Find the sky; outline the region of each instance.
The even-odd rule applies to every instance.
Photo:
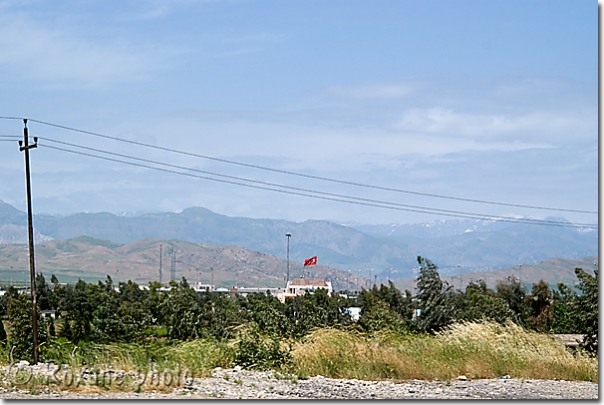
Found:
[[[597,224],[598,193],[598,3],[594,1],[437,0],[323,1],[216,0],[146,1],[24,1],[0,1],[0,117],[28,118],[29,136],[40,136],[39,147],[31,150],[33,212],[63,215],[79,212],[177,212],[196,205],[224,215],[304,221],[310,219],[370,224],[423,222],[458,218],[443,214],[443,210],[490,216],[563,217],[575,223]],[[26,207],[23,154],[12,136],[22,136],[23,122],[0,118],[0,199],[24,211]],[[262,182],[295,187],[302,196],[203,179],[79,155],[50,148],[55,147],[99,155],[58,141],[175,165],[169,169],[207,177],[198,170],[257,181],[253,183],[213,175],[209,177],[266,187]],[[141,143],[239,163],[245,166],[126,143],[44,124],[35,120]],[[353,197],[369,206],[339,202],[333,194]],[[369,185],[373,188],[303,177],[313,176]],[[521,205],[593,212],[585,213],[526,208]],[[508,204],[477,203],[468,199]]]

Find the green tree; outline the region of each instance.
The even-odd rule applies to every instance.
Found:
[[[358,323],[366,332],[374,332],[383,329],[391,329],[399,332],[410,329],[413,312],[413,304],[410,292],[407,289],[404,296],[390,280],[389,286],[382,285],[378,288],[375,284],[370,291],[364,289],[358,294],[357,303],[361,308],[360,317]]]
[[[549,287],[548,283],[541,279],[538,283],[533,283],[531,294],[526,297],[525,300],[530,309],[528,319],[528,324],[535,330],[539,332],[549,332],[552,328],[554,320],[552,308],[553,298],[553,294]]]
[[[243,300],[241,304],[249,315],[250,320],[257,324],[261,332],[271,334],[276,334],[282,336],[290,336],[292,332],[292,328],[289,320],[285,313],[285,305],[281,302],[269,292],[265,293],[254,293],[247,296],[247,300]]]
[[[470,282],[467,286],[463,298],[463,319],[470,321],[485,319],[493,320],[497,322],[502,323],[509,319],[513,319],[515,314],[510,308],[505,300],[497,296],[494,290],[489,289],[483,279],[476,282]]]
[[[585,336],[582,343],[585,348],[597,356],[598,352],[598,276],[599,270],[594,270],[594,277],[580,268],[575,268],[575,273],[579,280],[577,287],[582,294],[576,298],[576,316],[579,329]]]
[[[36,301],[41,310],[47,310],[51,309],[52,295],[52,291],[47,283],[43,274],[39,273],[35,276],[36,297]]]
[[[440,277],[438,271],[438,267],[428,259],[419,256],[417,258],[420,268],[416,286],[417,292],[416,297],[419,313],[415,319],[415,324],[419,330],[427,332],[436,332],[451,323],[454,318],[455,308],[449,294],[452,288],[447,282],[443,282]]]
[[[195,291],[190,288],[184,277],[181,282],[170,281],[171,290],[165,293],[160,302],[160,309],[162,318],[168,330],[169,337],[173,339],[184,340],[195,338],[200,338],[204,336],[203,323],[203,312],[199,305]]]
[[[87,290],[88,298],[92,308],[92,317],[91,322],[95,328],[90,339],[101,342],[113,342],[121,340],[124,328],[122,320],[119,311],[120,307],[118,294],[115,290],[112,278],[108,275],[104,282],[99,281],[96,285],[90,283]]]
[[[91,336],[92,306],[88,294],[87,283],[79,279],[75,285],[68,284],[60,289],[59,310],[63,319],[62,327],[58,335],[66,338],[73,342],[86,341],[91,340]]]
[[[367,332],[372,333],[384,329],[388,329],[400,332],[407,329],[406,324],[399,313],[391,309],[387,303],[377,297],[370,295],[370,292],[362,291],[360,294],[365,295],[358,324]]]
[[[572,289],[563,283],[557,285],[558,289],[552,291],[553,295],[553,304],[552,308],[554,320],[553,329],[553,333],[566,334],[573,334],[580,333],[579,327],[577,323],[576,305],[577,295]]]
[[[507,304],[514,314],[512,320],[516,323],[523,326],[527,326],[527,319],[531,308],[527,305],[526,298],[527,293],[526,289],[519,279],[513,276],[509,276],[504,280],[498,280],[496,286],[496,296],[504,300]]]
[[[33,330],[32,303],[30,294],[20,294],[16,297],[12,297],[9,301],[8,316],[8,321],[10,325],[10,335],[9,346],[15,346],[14,355],[15,360],[22,360],[33,361]],[[37,316],[37,328],[38,332],[37,336],[38,348],[47,340],[46,327],[46,322],[40,315],[40,311],[38,307]],[[43,359],[39,351],[39,360]]]

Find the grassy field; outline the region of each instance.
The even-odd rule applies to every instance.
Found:
[[[415,379],[448,381],[462,375],[470,379],[494,378],[507,375],[513,378],[543,379],[598,382],[598,361],[580,351],[572,352],[560,342],[547,335],[525,331],[512,323],[505,325],[483,322],[456,324],[436,335],[383,333],[370,336],[355,330],[317,329],[300,342],[282,342],[282,348],[291,348],[291,358],[274,371],[302,378],[318,375],[334,378],[373,380],[402,380]],[[80,375],[83,369],[95,372],[122,370],[126,375],[121,384],[103,383],[69,384],[64,380],[53,382],[57,387],[66,390],[90,392],[101,390],[143,390],[147,389],[169,391],[184,384],[184,380],[164,385],[141,383],[135,373],[171,373],[175,375],[185,370],[193,377],[209,376],[215,367],[229,368],[236,365],[237,340],[221,343],[202,340],[170,343],[162,339],[141,344],[114,344],[102,345],[88,344],[77,347],[66,341],[60,341],[45,352],[45,357],[53,359],[55,364],[65,364],[73,375]],[[34,377],[26,384],[29,389],[41,389],[49,381]],[[6,366],[10,363],[8,352],[5,348],[0,355],[0,363]],[[3,385],[7,388],[14,384],[5,377]]]
[[[309,375],[322,375],[333,378],[378,379],[406,379],[449,380],[464,374],[468,379],[493,378],[508,375],[516,378],[577,380],[598,382],[598,360],[578,352],[573,354],[563,344],[547,335],[524,331],[521,327],[511,323],[504,326],[487,322],[456,324],[435,336],[383,334],[370,338],[363,334],[334,330],[317,330],[302,343],[294,346],[292,372]]]

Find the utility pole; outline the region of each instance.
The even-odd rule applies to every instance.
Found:
[[[172,255],[171,272],[171,280],[175,280],[175,270],[176,262],[175,249],[172,250]]]
[[[289,244],[291,235],[290,233],[286,233],[287,241],[287,273],[286,286],[287,288],[287,283],[289,282],[290,274],[289,252]]]
[[[34,248],[33,221],[32,215],[31,196],[30,166],[29,157],[29,149],[37,148],[37,137],[34,137],[34,143],[29,146],[28,136],[27,119],[23,119],[24,125],[24,141],[19,141],[20,151],[25,152],[26,187],[27,196],[28,214],[29,253],[30,271],[32,305],[32,322],[33,344],[33,358],[34,364],[38,364],[37,321],[37,309],[35,285],[35,271]]]
[[[347,270],[346,287],[347,292],[349,289],[349,280],[350,270]]]
[[[159,264],[159,279],[160,285],[162,282],[162,244],[160,244]]]

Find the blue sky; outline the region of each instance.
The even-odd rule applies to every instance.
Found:
[[[593,1],[280,1],[182,1],[130,1],[0,2],[0,115],[30,118],[165,147],[277,169],[432,194],[516,204],[598,211],[597,3]],[[61,214],[83,211],[178,211],[191,206],[201,206],[226,215],[277,218],[299,221],[314,219],[367,223],[422,222],[446,217],[333,202],[242,187],[117,164],[40,147],[32,152],[34,211]],[[563,216],[574,222],[596,223],[597,215],[527,209],[474,203],[328,183],[138,147],[30,122],[30,133],[34,135],[214,172],[321,191],[420,206],[492,215]],[[14,142],[0,142],[0,199],[25,209],[23,158]],[[21,135],[22,124],[15,120],[0,120],[0,135]]]

